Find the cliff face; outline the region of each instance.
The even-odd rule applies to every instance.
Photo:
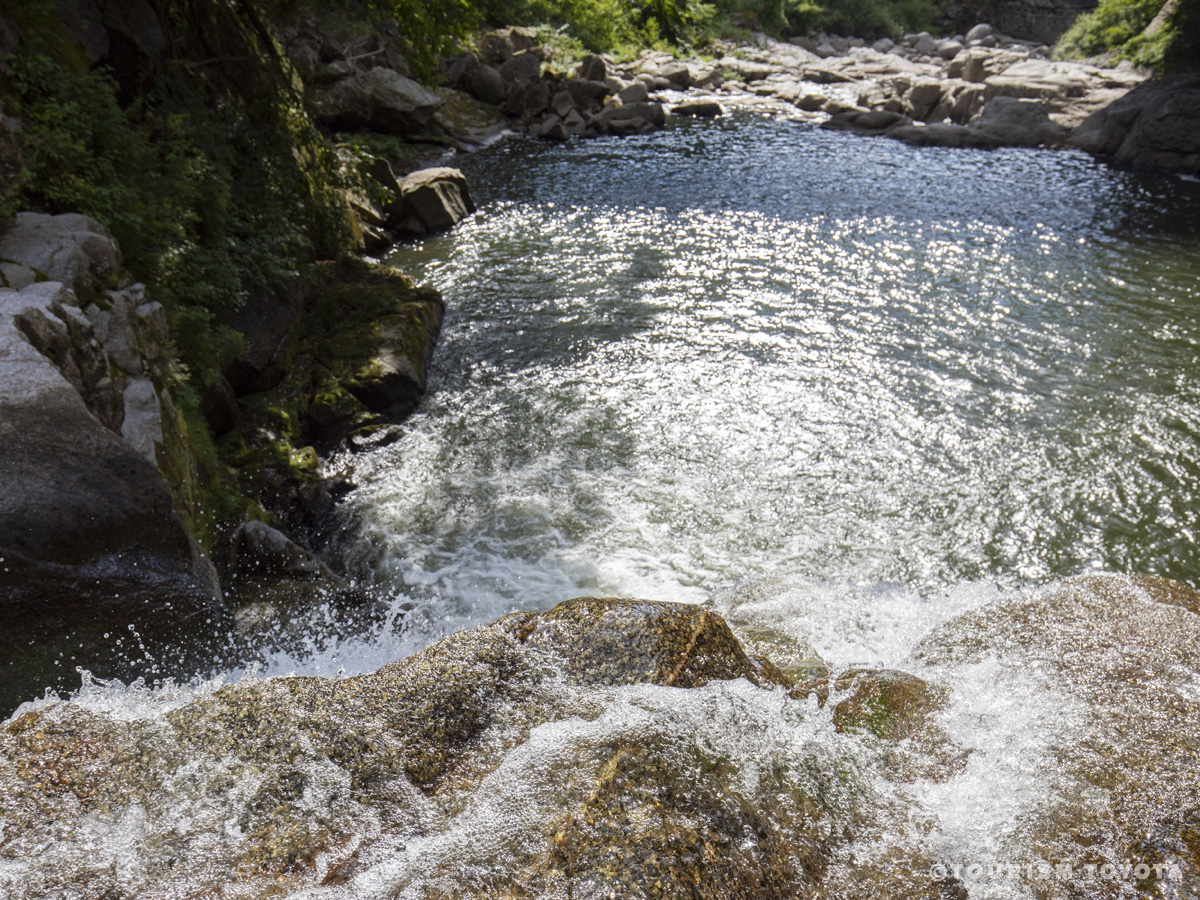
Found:
[[[1097,0],[967,0],[947,4],[942,9],[941,20],[950,31],[964,32],[978,22],[986,22],[999,31],[1017,38],[1051,44],[1067,31],[1079,15],[1096,8]]]

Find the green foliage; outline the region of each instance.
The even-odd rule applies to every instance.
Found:
[[[820,30],[835,34],[868,38],[888,36],[895,38],[904,33],[929,29],[936,7],[934,0],[825,0],[819,3],[808,0],[795,0],[786,13],[789,31],[798,33],[807,30]]]
[[[485,6],[485,21],[492,25],[546,25],[563,30],[589,51],[623,53],[631,48],[697,45],[712,35],[735,33],[731,21],[753,21],[759,29],[775,34],[793,34],[816,30],[867,37],[891,35],[928,28],[935,9],[935,0],[742,0],[711,0],[707,4],[698,0],[493,0]]]
[[[159,14],[171,24],[172,46],[149,82],[137,92],[123,91],[109,71],[88,69],[70,58],[63,36],[37,19],[11,63],[25,125],[23,136],[25,175],[15,193],[20,208],[53,213],[80,212],[97,218],[118,237],[129,266],[167,307],[184,364],[201,385],[211,384],[240,345],[228,323],[250,293],[275,293],[315,257],[336,255],[346,243],[346,214],[336,194],[341,178],[336,156],[302,114],[287,71],[251,4],[210,0],[170,0]]]
[[[590,52],[613,52],[662,44],[687,45],[696,41],[714,14],[714,8],[697,0],[491,0],[484,8],[484,20],[491,25],[525,25],[544,26],[577,42]]]
[[[45,56],[23,52],[12,59],[14,81],[22,99],[25,122],[23,144],[26,173],[20,198],[25,207],[50,212],[84,212],[106,223],[119,238],[129,239],[140,234],[145,224],[156,218],[154,204],[137,184],[141,175],[153,173],[157,155],[151,129],[140,127],[138,109],[123,110],[116,100],[116,84],[104,71],[75,71]]]
[[[350,0],[256,0],[274,15],[304,7],[329,21],[336,21],[341,29],[359,22],[369,29],[392,37],[405,57],[415,77],[427,80],[436,73],[439,59],[453,49],[455,45],[479,29],[487,18],[488,10],[497,3],[479,3],[472,0],[377,0],[367,3]]]
[[[1156,69],[1162,68],[1168,47],[1175,35],[1174,23],[1170,22],[1152,35],[1143,35],[1144,31],[1164,6],[1164,0],[1102,0],[1093,11],[1081,14],[1055,47],[1054,56],[1060,59],[1079,59],[1111,53],[1118,58]]]

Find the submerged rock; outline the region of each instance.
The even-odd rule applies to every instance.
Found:
[[[833,718],[838,730],[867,732],[881,738],[892,740],[914,736],[927,727],[927,715],[940,705],[942,697],[921,679],[908,673],[891,670],[848,669],[839,673],[834,685],[834,691],[839,693],[849,691],[852,695],[837,703],[833,710]]]

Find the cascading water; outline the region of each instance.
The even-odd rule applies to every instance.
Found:
[[[482,212],[450,233],[398,251],[391,261],[444,292],[449,308],[429,396],[394,446],[341,460],[360,486],[344,503],[344,567],[395,599],[387,624],[369,637],[324,638],[316,650],[271,654],[250,685],[268,675],[369,672],[459,629],[588,593],[712,604],[751,646],[796,671],[880,667],[909,671],[945,693],[927,741],[888,747],[837,732],[828,706],[728,681],[687,692],[645,684],[585,698],[586,711],[522,732],[497,726],[493,745],[524,741],[461,807],[405,796],[403,826],[348,800],[321,752],[300,737],[286,763],[302,774],[301,821],[320,832],[331,808],[342,830],[294,888],[308,896],[435,896],[445,871],[468,872],[481,886],[514,864],[561,795],[556,770],[601,765],[603,747],[655,737],[682,760],[709,753],[739,770],[738,795],[762,797],[774,775],[828,799],[826,830],[857,828],[861,839],[834,859],[821,897],[864,896],[887,880],[894,853],[953,878],[972,898],[1193,896],[1200,888],[1187,862],[1200,808],[1200,614],[1132,594],[1035,589],[1081,573],[1142,572],[1200,583],[1200,184],[1117,171],[1071,152],[928,150],[765,120],[730,118],[639,138],[551,145],[513,140],[462,160]],[[193,896],[242,860],[236,811],[284,775],[213,752],[159,785],[172,800],[169,816],[151,803],[51,839],[34,858],[0,835],[0,882],[12,895],[45,896],[71,871],[120,896],[146,890],[185,848],[212,861],[181,864],[172,896]],[[167,716],[210,695],[213,685],[157,691],[88,685],[74,705],[32,704],[58,724],[84,712],[128,723],[162,759],[179,752]],[[1138,880],[1137,865],[1166,867],[1170,877]],[[334,879],[352,849],[356,869]]]

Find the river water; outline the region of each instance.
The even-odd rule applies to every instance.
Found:
[[[359,668],[459,627],[586,593],[700,602],[764,574],[801,577],[824,590],[941,596],[973,583],[1015,588],[1091,571],[1156,573],[1200,585],[1200,183],[1116,171],[1081,154],[1017,149],[983,152],[918,148],[751,116],[682,124],[648,137],[555,145],[514,139],[459,160],[482,211],[454,231],[399,250],[388,260],[443,291],[449,307],[428,396],[397,445],[352,461],[360,488],[348,500],[348,569],[406,600],[405,641],[364,657]]]
[[[313,645],[265,652],[261,666],[185,687],[86,683],[72,703],[26,705],[71,733],[79,716],[99,716],[146,758],[185,759],[153,781],[147,802],[81,816],[71,812],[0,838],[0,886],[15,897],[51,897],[51,886],[89,884],[98,896],[201,897],[244,859],[259,787],[285,777],[303,786],[288,814],[316,834],[333,818],[349,837],[277,892],[309,897],[441,897],[444,877],[503,885],[560,802],[559,779],[592,748],[653,739],[735,761],[753,783],[761,767],[800,781],[849,771],[867,812],[851,850],[835,859],[820,897],[909,896],[903,887],[855,889],[893,876],[955,874],[974,900],[1059,897],[1193,897],[1200,894],[1200,617],[1130,588],[1053,587],[1076,574],[1146,572],[1200,586],[1200,183],[1120,172],[1073,152],[922,150],[763,118],[677,124],[654,136],[553,145],[512,139],[460,160],[481,211],[451,232],[399,249],[389,260],[443,291],[448,312],[427,398],[392,447],[328,461],[354,471],[336,561],[390,600],[389,615],[366,636],[317,635]],[[286,710],[261,757],[182,743],[171,713],[231,680],[270,692],[265,675],[369,672],[461,628],[590,593],[712,604],[752,646],[793,670],[895,667],[915,674],[943,693],[932,744],[889,744],[837,733],[827,705],[729,680],[689,691],[643,684],[611,691],[586,714],[490,737],[487,746],[515,748],[472,801],[433,812],[410,832],[364,812],[309,734],[311,708]],[[354,847],[363,852],[355,875],[345,886],[326,878]],[[1171,868],[1165,881],[1136,875],[1154,864]],[[376,727],[349,717],[334,731]]]

